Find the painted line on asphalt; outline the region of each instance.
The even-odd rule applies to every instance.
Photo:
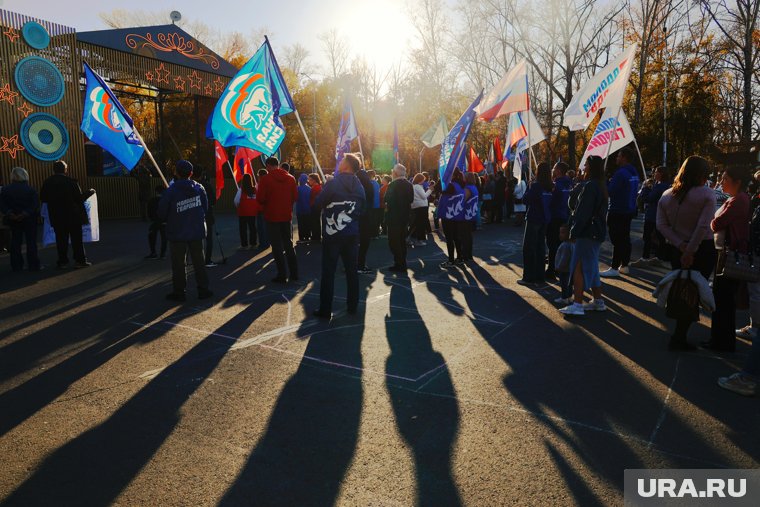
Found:
[[[681,357],[679,356],[676,362],[673,376],[666,395],[657,421],[648,441],[648,447],[653,447],[656,436],[665,420],[668,408],[668,403],[672,393],[674,385],[676,381],[680,365]]]

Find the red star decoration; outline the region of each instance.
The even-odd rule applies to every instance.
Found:
[[[175,85],[179,90],[184,91],[185,89],[186,80],[180,76],[175,77]]]
[[[213,89],[210,83],[205,86],[205,94],[208,95],[212,95],[213,93]]]
[[[11,27],[9,28],[2,33],[7,36],[12,43],[17,41],[16,40],[20,37],[19,33],[13,28]]]
[[[159,67],[155,69],[156,79],[157,83],[165,82],[163,83],[169,84],[169,80],[170,72],[169,70],[165,68],[162,62]]]
[[[202,80],[200,76],[198,76],[197,72],[193,71],[188,78],[188,79],[190,83],[190,88],[194,88],[200,90],[201,88],[201,82]]]
[[[18,135],[15,135],[9,138],[0,136],[3,144],[0,148],[0,152],[6,152],[15,160],[17,152],[25,150],[23,146],[18,143]]]
[[[6,101],[13,106],[15,99],[15,97],[18,96],[18,93],[10,90],[10,84],[5,83],[4,87],[0,88],[0,101]]]
[[[23,104],[17,108],[20,113],[22,113],[25,118],[34,110],[25,102],[23,102]]]
[[[149,71],[145,74],[146,79],[151,82],[154,80],[154,76],[153,72]]]
[[[213,81],[214,87],[215,92],[219,92],[223,91],[224,87],[224,85],[220,77],[218,77]]]

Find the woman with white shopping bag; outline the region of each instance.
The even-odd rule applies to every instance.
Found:
[[[709,173],[709,164],[703,157],[691,156],[684,161],[675,178],[672,188],[665,191],[659,202],[656,220],[657,229],[667,240],[667,253],[673,270],[690,269],[699,272],[707,281],[712,273],[716,262],[716,253],[710,224],[713,218],[716,204],[715,193],[706,184]],[[684,351],[693,350],[697,347],[687,342],[688,330],[694,320],[688,316],[676,319],[676,327],[667,348],[673,351]]]

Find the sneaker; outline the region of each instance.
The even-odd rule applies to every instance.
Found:
[[[441,263],[440,262],[440,267],[446,269],[456,267],[456,264],[453,262],[448,260]]]
[[[278,276],[278,277],[273,278],[271,281],[274,283],[278,283],[283,284],[287,283],[288,279],[285,277]]]
[[[670,263],[665,261],[663,261],[658,258],[651,258],[648,263],[649,267],[670,269],[671,267]]]
[[[607,310],[607,308],[603,299],[595,299],[590,302],[582,305],[585,312],[586,311],[590,311],[603,312]]]
[[[630,265],[632,267],[639,267],[648,266],[650,263],[652,259],[644,258],[643,257],[639,259],[631,262]]]
[[[238,251],[248,250],[250,247],[247,245],[242,245],[237,248]]]
[[[75,263],[74,267],[75,269],[79,269],[89,267],[92,265],[90,262],[86,261],[84,262],[79,262]]]
[[[144,259],[154,259],[158,258],[157,254],[156,253],[152,253],[144,257]]]
[[[205,267],[209,268],[216,267],[218,264],[211,260],[210,259],[207,263],[206,261]]]
[[[560,309],[559,312],[565,315],[576,316],[581,316],[585,315],[584,305],[576,303],[573,303],[569,305]]]
[[[373,274],[374,272],[374,270],[369,268],[365,266],[358,269],[357,272],[360,274]]]
[[[462,267],[460,266],[465,266],[465,260],[463,259],[457,259],[454,261],[455,265]]]
[[[330,312],[324,312],[321,310],[316,310],[312,312],[312,316],[322,319],[331,319],[331,315],[332,316]]]
[[[531,282],[521,279],[516,282],[519,285],[527,287],[533,287],[537,285],[536,283]]]
[[[616,269],[610,268],[600,273],[600,276],[606,278],[615,278],[620,277],[620,272]]]
[[[740,372],[727,377],[722,377],[717,380],[719,386],[725,389],[744,396],[755,396],[757,389],[757,382],[752,379],[747,375]]]
[[[627,275],[630,274],[630,270],[629,266],[621,266],[619,269],[619,273]]]
[[[554,300],[554,304],[565,305],[563,306],[569,305],[573,303],[573,299],[572,297],[566,298],[559,297]]]
[[[736,330],[736,337],[743,338],[749,340],[754,340],[757,335],[757,330],[750,325]]]

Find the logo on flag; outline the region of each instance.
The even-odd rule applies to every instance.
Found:
[[[595,129],[592,137],[580,162],[580,168],[584,167],[585,163],[589,156],[594,155],[606,158],[607,154],[618,150],[635,141],[634,134],[624,113],[621,109],[617,117],[611,116],[612,111],[607,109],[603,115]],[[611,146],[608,146],[611,140]]]
[[[445,189],[450,182],[454,172],[457,167],[461,167],[465,153],[465,142],[477,113],[475,110],[484,95],[482,89],[480,94],[470,105],[465,111],[443,141],[441,145],[441,153],[439,159],[439,172],[442,189]]]

